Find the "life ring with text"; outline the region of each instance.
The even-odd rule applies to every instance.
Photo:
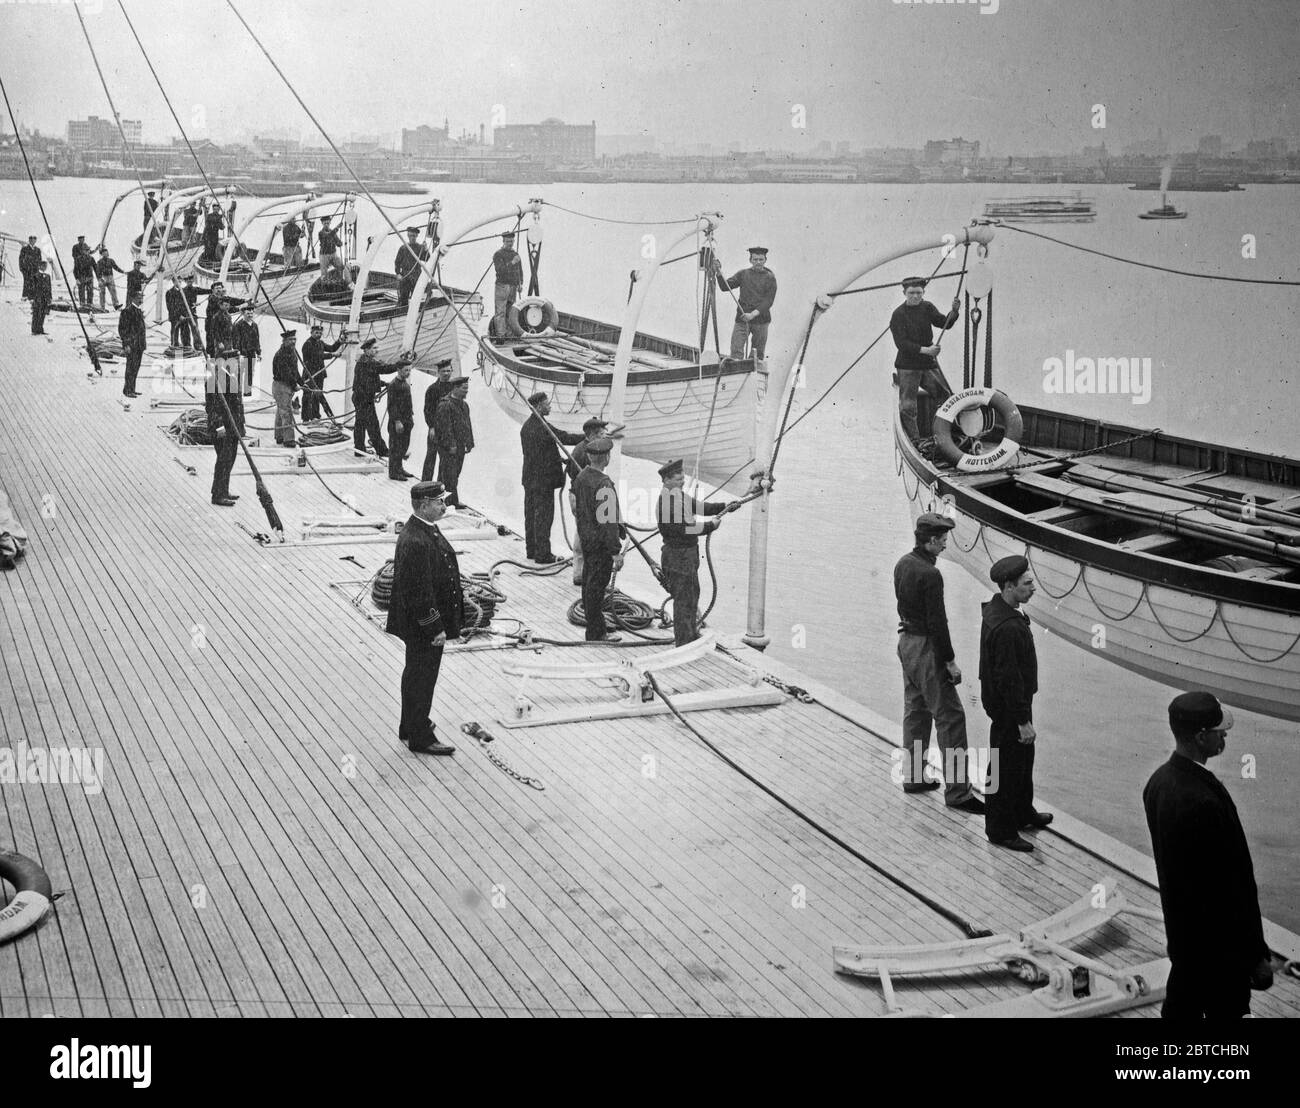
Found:
[[[510,334],[515,337],[554,335],[558,324],[558,312],[552,302],[540,297],[528,297],[520,300],[510,306],[507,312],[506,324]]]
[[[0,945],[12,941],[37,925],[50,909],[53,899],[52,885],[44,870],[34,861],[19,854],[0,852],[0,878],[14,886],[17,891],[13,899],[0,910]]]
[[[951,395],[936,412],[932,423],[937,453],[963,473],[993,471],[1007,466],[1019,451],[1024,423],[1018,409],[1006,393],[992,388],[970,388]],[[965,442],[973,444],[973,452],[964,452],[953,436],[953,425],[963,413],[987,406],[1002,420],[1003,436],[1000,442],[988,449],[984,449],[981,434],[965,434],[959,424]]]

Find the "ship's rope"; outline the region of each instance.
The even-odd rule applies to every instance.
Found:
[[[623,225],[640,226],[658,226],[685,225],[696,221],[697,217],[672,220],[635,220],[606,217],[577,211],[557,204],[551,201],[542,201],[547,206],[580,217],[600,222]]]

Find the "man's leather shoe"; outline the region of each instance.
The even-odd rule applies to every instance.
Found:
[[[232,507],[236,504],[234,500],[226,497],[216,497],[211,500],[212,505],[227,507]]]
[[[404,472],[400,474],[389,474],[389,480],[398,481],[404,482],[411,479],[412,475]]]
[[[1053,822],[1054,816],[1049,813],[1039,812],[1035,811],[1031,817],[1026,822],[1022,824],[1022,828],[1032,828],[1039,829],[1047,827]]]
[[[942,786],[942,782],[931,780],[921,783],[908,783],[903,785],[903,791],[906,793],[917,793],[933,791],[938,789]]]
[[[544,565],[550,565],[556,563],[561,560],[553,553],[531,559],[535,564]]]
[[[610,643],[622,642],[622,637],[619,633],[609,632],[600,640],[595,640]]]
[[[984,802],[976,797],[972,796],[957,804],[949,806],[950,808],[971,814],[984,814],[986,809]]]
[[[992,839],[988,840],[994,845],[1017,852],[1031,852],[1034,848],[1030,842],[1018,835],[1012,838],[996,840]]]
[[[412,745],[410,748],[412,753],[435,755],[449,755],[454,754],[455,750],[453,746],[436,741],[418,746]]]

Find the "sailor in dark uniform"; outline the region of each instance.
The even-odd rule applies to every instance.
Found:
[[[287,329],[281,332],[282,344],[272,358],[272,395],[276,405],[274,424],[274,436],[277,444],[289,448],[296,448],[296,433],[292,410],[292,403],[295,392],[303,386],[299,373],[296,346],[296,330]]]
[[[115,310],[120,310],[120,303],[116,289],[114,272],[125,273],[112,257],[107,246],[99,247],[100,258],[95,262],[95,271],[98,279],[99,305],[101,310],[106,310],[106,294],[110,294]]]
[[[719,287],[723,291],[738,289],[737,309],[730,346],[730,356],[737,359],[745,357],[747,340],[752,346],[753,357],[759,361],[764,360],[772,309],[777,291],[777,279],[766,267],[768,249],[764,246],[751,246],[749,250],[750,268],[739,271],[730,278],[722,277],[721,263],[714,257],[713,262],[714,274]]]
[[[399,279],[399,304],[407,304],[410,299],[422,270],[422,261],[428,260],[430,256],[428,247],[417,242],[420,228],[416,227],[407,227],[408,241],[400,246],[397,252],[394,265],[396,275]]]
[[[219,307],[229,310],[230,305],[226,302],[224,284],[218,281],[213,283],[208,292],[208,300],[205,310],[205,320],[204,327],[205,335],[209,334],[214,316],[217,312]],[[213,353],[212,344],[209,339],[205,345],[208,355]]]
[[[532,413],[522,426],[520,434],[523,461],[522,477],[524,503],[526,551],[528,559],[539,564],[552,564],[560,560],[551,552],[550,541],[554,518],[556,491],[563,488],[566,470],[556,440],[566,446],[575,446],[585,441],[584,434],[566,432],[547,423],[546,418],[550,412],[549,396],[542,391],[528,397]]]
[[[453,364],[451,359],[442,359],[436,365],[436,379],[427,387],[424,399],[424,416],[427,432],[426,454],[422,468],[421,479],[427,481],[432,480],[436,474],[438,453],[437,444],[436,417],[439,404],[453,390],[452,374]]]
[[[232,324],[225,297],[215,296],[210,297],[208,308],[210,313],[207,319],[206,352],[210,358],[236,354],[232,349]]]
[[[385,630],[405,642],[405,663],[401,684],[401,718],[398,737],[416,753],[451,755],[455,748],[438,740],[435,725],[429,717],[446,640],[459,636],[463,617],[463,596],[457,554],[435,524],[446,512],[444,487],[436,482],[420,482],[411,487],[412,513],[398,539],[395,554],[391,601]]]
[[[927,280],[921,277],[907,277],[902,284],[905,300],[891,315],[890,330],[897,349],[895,368],[897,372],[900,418],[905,432],[915,446],[931,438],[929,426],[922,433],[917,416],[918,390],[923,387],[937,408],[952,392],[937,360],[941,345],[935,338],[933,329],[936,325],[942,331],[952,327],[959,315],[959,297],[954,297],[950,311],[946,316],[924,297]]]
[[[982,705],[991,722],[989,747],[997,761],[995,782],[986,793],[985,829],[988,840],[996,845],[1020,852],[1032,851],[1033,845],[1019,834],[1020,830],[1044,828],[1054,820],[1051,814],[1037,812],[1033,807],[1033,774],[1036,732],[1033,724],[1032,701],[1038,689],[1036,652],[1028,616],[1019,609],[1034,595],[1035,586],[1027,558],[1018,554],[997,560],[990,569],[990,577],[1000,591],[982,606],[979,669]]]
[[[80,307],[93,309],[93,295],[95,275],[95,267],[93,254],[83,235],[78,237],[78,241],[72,249],[73,276],[77,289],[77,299]]]
[[[449,393],[439,404],[435,419],[435,425],[438,443],[440,477],[447,490],[448,505],[457,508],[464,506],[459,497],[458,484],[466,457],[475,446],[469,407],[466,401],[469,383],[468,378],[458,377],[449,382],[453,387]]]
[[[137,292],[130,297],[127,305],[122,311],[119,317],[118,331],[123,347],[125,359],[125,374],[123,396],[136,397],[140,395],[135,389],[135,384],[147,343],[146,322],[142,311],[143,293]]]
[[[1251,989],[1264,990],[1271,986],[1273,975],[1269,950],[1264,938],[1250,851],[1237,810],[1226,788],[1205,764],[1223,751],[1234,719],[1212,693],[1194,690],[1175,697],[1167,710],[1176,745],[1170,759],[1153,773],[1144,790],[1143,799],[1157,870],[1171,969],[1161,1016],[1168,1019],[1235,1018],[1249,1014]]]
[[[183,349],[189,346],[188,336],[189,328],[186,301],[178,279],[173,279],[165,297],[165,301],[170,329],[170,347]],[[183,330],[186,337],[183,342],[181,337]]]
[[[570,513],[576,521],[577,514],[576,479],[587,463],[587,447],[594,439],[605,436],[608,422],[591,416],[583,424],[584,440],[575,446],[565,464],[570,483],[569,496]],[[581,536],[575,525],[571,541],[573,563],[572,570],[572,584],[580,588],[583,584],[584,570],[584,557]]]
[[[205,405],[209,429],[212,434],[216,459],[211,490],[211,501],[215,506],[232,507],[238,497],[230,492],[229,479],[240,448],[239,443],[245,428],[238,363],[233,355],[210,360],[206,383]]]
[[[149,191],[143,203],[143,216],[142,227],[147,229],[155,213],[159,205],[155,192]]]
[[[302,418],[305,422],[319,419],[322,409],[332,421],[335,417],[325,395],[326,373],[325,354],[335,354],[344,344],[346,338],[342,337],[328,345],[322,341],[323,326],[317,322],[311,326],[311,336],[304,344],[301,351],[304,379],[302,405]]]
[[[378,361],[373,352],[378,340],[371,338],[361,344],[361,353],[355,365],[351,397],[354,409],[354,452],[364,456],[367,435],[377,457],[389,457],[389,450],[380,430],[376,408],[376,401],[382,387],[381,377],[394,373],[405,363],[383,363]]]
[[[685,476],[683,460],[675,460],[660,468],[659,473],[664,482],[657,504],[657,523],[662,540],[661,563],[665,587],[673,599],[673,623],[675,646],[682,646],[698,639],[699,567],[699,536],[717,530],[720,519],[700,519],[701,516],[719,516],[740,507],[740,501],[726,502],[698,501],[684,491]]]
[[[52,302],[52,285],[48,270],[48,262],[39,257],[30,281],[31,317],[31,334],[36,335],[44,335],[43,324]]]
[[[29,236],[27,243],[20,249],[18,265],[23,279],[22,294],[22,299],[30,299],[32,295],[32,284],[42,258],[41,250],[36,244],[36,236]]]
[[[241,370],[244,374],[244,396],[252,396],[256,362],[260,360],[261,354],[260,333],[251,304],[246,303],[241,310],[241,316],[234,324],[232,330],[232,344],[240,356]]]
[[[403,465],[410,443],[414,412],[410,384],[411,367],[409,363],[400,366],[396,375],[389,384],[387,409],[389,432],[389,479],[402,481],[413,479],[415,475],[406,470]]]
[[[126,274],[126,298],[128,303],[137,292],[143,295],[144,288],[148,281],[148,277],[144,271],[144,260],[138,259],[134,262],[132,270]]]
[[[586,444],[587,464],[574,483],[577,503],[575,517],[585,556],[583,587],[583,604],[587,641],[620,642],[621,635],[608,632],[604,621],[603,602],[613,573],[623,566],[621,545],[627,533],[621,519],[616,488],[606,473],[613,444],[610,438],[597,438]]]

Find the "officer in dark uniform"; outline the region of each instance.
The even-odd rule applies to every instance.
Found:
[[[422,468],[421,480],[428,481],[434,478],[437,467],[438,452],[437,447],[436,418],[438,405],[453,389],[452,374],[453,363],[450,359],[442,359],[436,365],[436,379],[427,387],[424,399],[424,417],[427,430],[426,454]]]
[[[422,270],[422,261],[428,260],[430,256],[428,247],[417,242],[420,228],[416,227],[407,227],[408,241],[400,246],[397,252],[394,265],[396,274],[399,279],[399,304],[407,304],[410,299]]]
[[[123,346],[125,359],[125,374],[123,396],[136,397],[140,395],[135,389],[136,380],[146,348],[147,340],[146,324],[142,309],[143,293],[137,291],[129,297],[127,306],[123,309],[119,317],[118,333]]]
[[[236,356],[229,355],[210,360],[206,384],[205,405],[209,429],[213,435],[213,442],[216,458],[210,500],[215,506],[232,507],[238,497],[230,492],[229,479],[240,448],[239,443],[245,429],[238,363]]]
[[[586,627],[585,640],[615,642],[620,641],[621,635],[607,632],[603,610],[605,594],[614,571],[623,567],[621,545],[627,531],[622,523],[615,486],[606,473],[613,444],[609,438],[596,438],[586,444],[587,463],[575,482],[577,506],[575,517],[584,552],[583,605]]]
[[[659,473],[664,483],[657,503],[657,523],[662,540],[661,563],[665,587],[673,598],[673,624],[675,645],[681,646],[698,639],[699,567],[699,536],[716,530],[720,523],[719,519],[699,520],[699,516],[719,516],[740,507],[740,502],[716,502],[698,501],[684,491],[685,476],[683,460],[675,460],[660,468]]]
[[[439,404],[435,419],[435,426],[438,444],[440,478],[446,488],[449,507],[464,507],[459,498],[458,483],[467,454],[474,449],[474,441],[471,418],[466,398],[469,384],[468,378],[458,377],[449,382],[453,387]]]
[[[1157,870],[1171,969],[1161,1014],[1165,1019],[1237,1018],[1250,1013],[1250,989],[1265,990],[1272,986],[1273,973],[1268,946],[1265,942],[1249,846],[1234,803],[1221,781],[1205,766],[1208,759],[1223,753],[1233,718],[1212,693],[1201,691],[1180,693],[1168,706],[1169,723],[1177,745],[1169,760],[1153,773],[1142,794]]]
[[[413,479],[415,475],[406,470],[403,464],[410,443],[414,411],[410,385],[411,365],[403,364],[389,385],[387,406],[390,449],[388,460],[389,479],[402,481]]]
[[[906,794],[938,789],[939,782],[922,780],[933,723],[943,758],[946,806],[974,814],[984,814],[984,803],[974,796],[966,771],[967,736],[964,711],[957,689],[961,679],[949,634],[944,598],[944,582],[936,562],[955,523],[943,515],[929,512],[921,514],[915,522],[915,547],[895,564],[894,585],[900,622],[898,650],[904,681],[903,748],[906,752],[902,778]]]
[[[301,351],[303,378],[302,419],[306,421],[319,420],[322,408],[332,421],[334,416],[325,394],[326,375],[325,354],[335,354],[344,344],[345,340],[343,336],[327,346],[322,340],[323,326],[317,322],[311,326],[311,336],[304,344]]]
[[[242,308],[240,317],[232,326],[232,344],[240,357],[241,371],[244,375],[244,396],[252,396],[256,361],[260,360],[262,352],[260,341],[260,333],[251,304],[246,303]]]
[[[1020,852],[1032,851],[1033,845],[1019,834],[1020,830],[1047,827],[1054,816],[1033,809],[1033,774],[1036,732],[1033,724],[1032,701],[1038,688],[1036,651],[1028,617],[1020,608],[1034,595],[1035,585],[1026,557],[1017,554],[997,560],[990,569],[990,577],[1000,591],[982,606],[979,667],[982,705],[991,722],[989,747],[996,761],[996,782],[986,792],[985,828],[989,842]]]
[[[401,686],[401,718],[398,738],[409,745],[412,752],[439,755],[452,755],[454,748],[437,740],[436,726],[429,717],[445,643],[460,634],[463,617],[463,595],[456,553],[435,524],[446,512],[444,487],[436,482],[420,482],[411,487],[412,513],[396,544],[391,600],[385,631],[404,640],[406,651]]]
[[[351,397],[354,409],[354,452],[364,457],[367,434],[377,456],[384,458],[389,457],[389,449],[383,438],[380,428],[376,408],[376,401],[382,387],[381,377],[394,373],[405,363],[383,363],[378,361],[373,352],[378,340],[371,338],[361,344],[361,353],[355,365]]]
[[[30,282],[31,313],[31,334],[36,335],[45,335],[43,324],[52,302],[52,285],[48,270],[48,262],[38,257]]]
[[[566,446],[575,446],[585,441],[584,434],[566,432],[547,424],[546,417],[550,412],[549,396],[542,391],[528,397],[532,413],[522,426],[520,434],[523,461],[522,474],[524,501],[526,552],[529,560],[541,564],[551,564],[559,560],[551,551],[550,541],[555,509],[555,492],[564,486],[566,471],[556,440]]]
[[[42,259],[41,249],[36,244],[36,236],[29,236],[27,244],[20,249],[18,264],[20,273],[23,278],[22,299],[30,299],[32,295],[32,284]]]

